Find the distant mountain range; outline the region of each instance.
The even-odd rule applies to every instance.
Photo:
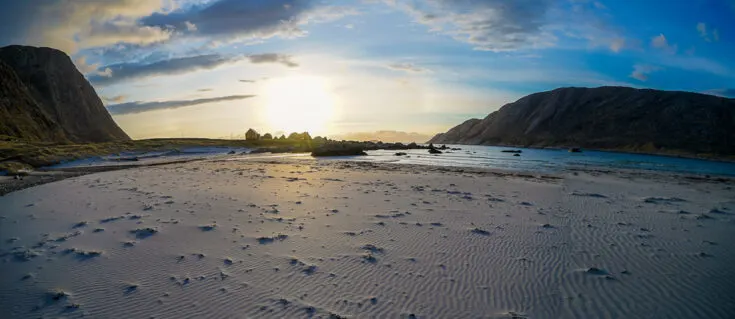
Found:
[[[13,45],[0,48],[0,134],[35,141],[64,142],[100,142],[131,139],[114,121],[93,88],[75,66],[67,54],[55,49]]]
[[[363,141],[381,141],[387,143],[409,143],[411,142],[422,143],[430,139],[430,135],[413,132],[407,132],[391,130],[380,130],[382,131],[366,132],[356,132],[346,133],[330,136],[329,137],[336,140]]]
[[[500,145],[536,147],[578,147],[595,149],[691,155],[735,156],[735,99],[726,98],[696,93],[620,87],[600,87],[596,88],[563,88],[528,95],[515,102],[507,104],[483,119],[470,119],[446,132],[433,137],[429,143]]]

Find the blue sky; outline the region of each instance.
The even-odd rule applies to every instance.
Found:
[[[305,0],[110,0],[68,1],[54,0],[24,1],[0,0],[0,45],[23,44],[54,47],[67,52],[103,98],[117,122],[134,138],[181,136],[223,137],[242,134],[249,127],[272,132],[310,130],[314,134],[338,136],[350,133],[389,130],[416,132],[429,135],[445,130],[471,117],[481,117],[527,94],[567,86],[596,86],[613,85],[698,92],[735,97],[735,0],[648,1],[576,0],[349,0],[329,1]]]

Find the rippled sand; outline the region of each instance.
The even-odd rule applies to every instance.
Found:
[[[250,161],[244,160],[187,163],[91,174],[15,192],[0,198],[0,313],[2,318],[73,317],[114,318],[203,318],[363,317],[452,318],[731,318],[735,311],[735,239],[735,193],[727,182],[697,181],[661,175],[638,176],[585,173],[556,176],[537,176],[415,166],[306,160]]]

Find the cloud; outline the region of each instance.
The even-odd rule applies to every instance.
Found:
[[[257,54],[248,56],[249,61],[254,64],[271,63],[279,63],[291,68],[297,67],[300,65],[290,59],[293,58],[289,55],[286,55],[274,53],[265,53],[263,54]]]
[[[208,92],[214,90],[210,88],[201,88],[203,89],[198,89],[197,92]]]
[[[126,80],[156,76],[164,75],[181,74],[203,69],[212,69],[222,65],[239,61],[243,57],[234,56],[228,57],[217,54],[209,54],[207,55],[202,55],[161,60],[147,64],[133,63],[125,63],[107,66],[105,69],[109,69],[111,73],[109,76],[101,75],[93,75],[89,77],[90,82],[96,85],[110,85]]]
[[[250,80],[244,79],[240,79],[237,81],[244,83],[254,83],[258,80]]]
[[[164,12],[172,8],[169,0],[91,0],[79,1],[57,0],[38,0],[36,1],[4,1],[0,13],[0,44],[11,43],[54,47],[72,54],[84,48],[109,45],[122,42],[145,45],[168,39],[173,34],[165,27],[140,25],[137,20],[154,12]]]
[[[109,105],[106,107],[111,114],[116,115],[139,113],[150,111],[166,109],[173,109],[204,104],[247,99],[256,96],[254,95],[230,95],[211,98],[206,98],[190,100],[180,100],[164,101],[144,102],[138,101],[119,104]]]
[[[531,48],[547,47],[553,45],[555,37],[544,29],[547,23],[546,14],[551,2],[546,0],[517,0],[513,1],[495,0],[426,0],[421,3],[386,0],[388,4],[401,9],[413,17],[415,22],[428,26],[432,32],[449,35],[455,39],[473,45],[476,50],[493,51],[497,52]]]
[[[656,71],[661,70],[661,68],[656,66],[641,64],[636,64],[635,66],[634,64],[634,69],[630,75],[629,76],[640,81],[647,81],[648,79],[648,75]]]
[[[227,39],[265,39],[275,37],[290,38],[303,36],[308,33],[301,28],[307,24],[334,21],[345,16],[357,14],[356,10],[346,7],[324,5],[315,0],[279,0],[257,1],[227,0],[220,0],[191,6],[170,12],[157,12],[140,20],[144,25],[161,28],[171,27],[184,34],[197,36],[216,37]]]
[[[429,70],[428,69],[417,66],[411,63],[393,63],[395,64],[391,64],[387,65],[388,68],[394,70],[409,72],[416,73],[428,72]]]
[[[719,41],[719,33],[718,29],[712,29],[710,33],[705,23],[701,22],[699,22],[696,26],[696,28],[701,38],[708,42],[712,42],[714,40],[715,42]]]
[[[610,50],[616,53],[620,52],[625,45],[625,38],[619,38],[621,37],[613,39],[610,45]]]
[[[651,46],[655,48],[663,50],[663,51],[671,54],[675,54],[678,49],[678,47],[676,44],[672,45],[670,44],[664,34],[659,34],[661,35],[656,36],[651,39]]]
[[[126,99],[127,99],[127,96],[123,95],[118,95],[116,96],[109,97],[105,96],[101,96],[101,99],[106,103],[114,102],[115,103],[120,103]]]
[[[193,5],[177,0],[3,0],[0,12],[0,44],[21,44],[54,47],[72,54],[84,49],[106,47],[117,44],[129,44],[143,46],[165,42],[175,38],[191,36],[197,37],[202,36],[213,41],[247,39],[265,39],[274,37],[291,38],[308,34],[302,27],[309,24],[333,21],[348,15],[359,14],[356,10],[350,7],[326,5],[317,0],[272,0],[262,1],[240,0],[223,0],[195,1]]]

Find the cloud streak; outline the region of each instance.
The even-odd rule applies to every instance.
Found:
[[[191,106],[220,102],[241,100],[254,97],[256,95],[230,95],[211,98],[206,98],[190,100],[181,100],[161,101],[145,102],[137,101],[112,105],[108,105],[107,108],[110,113],[114,115],[132,114],[165,109],[174,109]]]
[[[418,66],[417,66],[412,63],[395,63],[387,65],[388,68],[392,70],[408,72],[415,73],[420,73],[429,72],[429,70],[425,68]]]
[[[89,77],[90,82],[96,85],[105,86],[128,80],[155,76],[180,74],[205,69],[212,69],[222,65],[236,62],[242,59],[242,57],[234,56],[224,56],[217,54],[210,54],[206,55],[202,55],[169,59],[146,64],[132,63],[124,63],[102,67],[106,70],[109,69],[111,73],[102,75],[96,74]]]
[[[288,55],[279,54],[273,53],[265,53],[263,54],[257,54],[248,56],[249,61],[254,64],[272,63],[276,63],[281,64],[290,68],[294,68],[300,65],[292,60],[292,56]]]

